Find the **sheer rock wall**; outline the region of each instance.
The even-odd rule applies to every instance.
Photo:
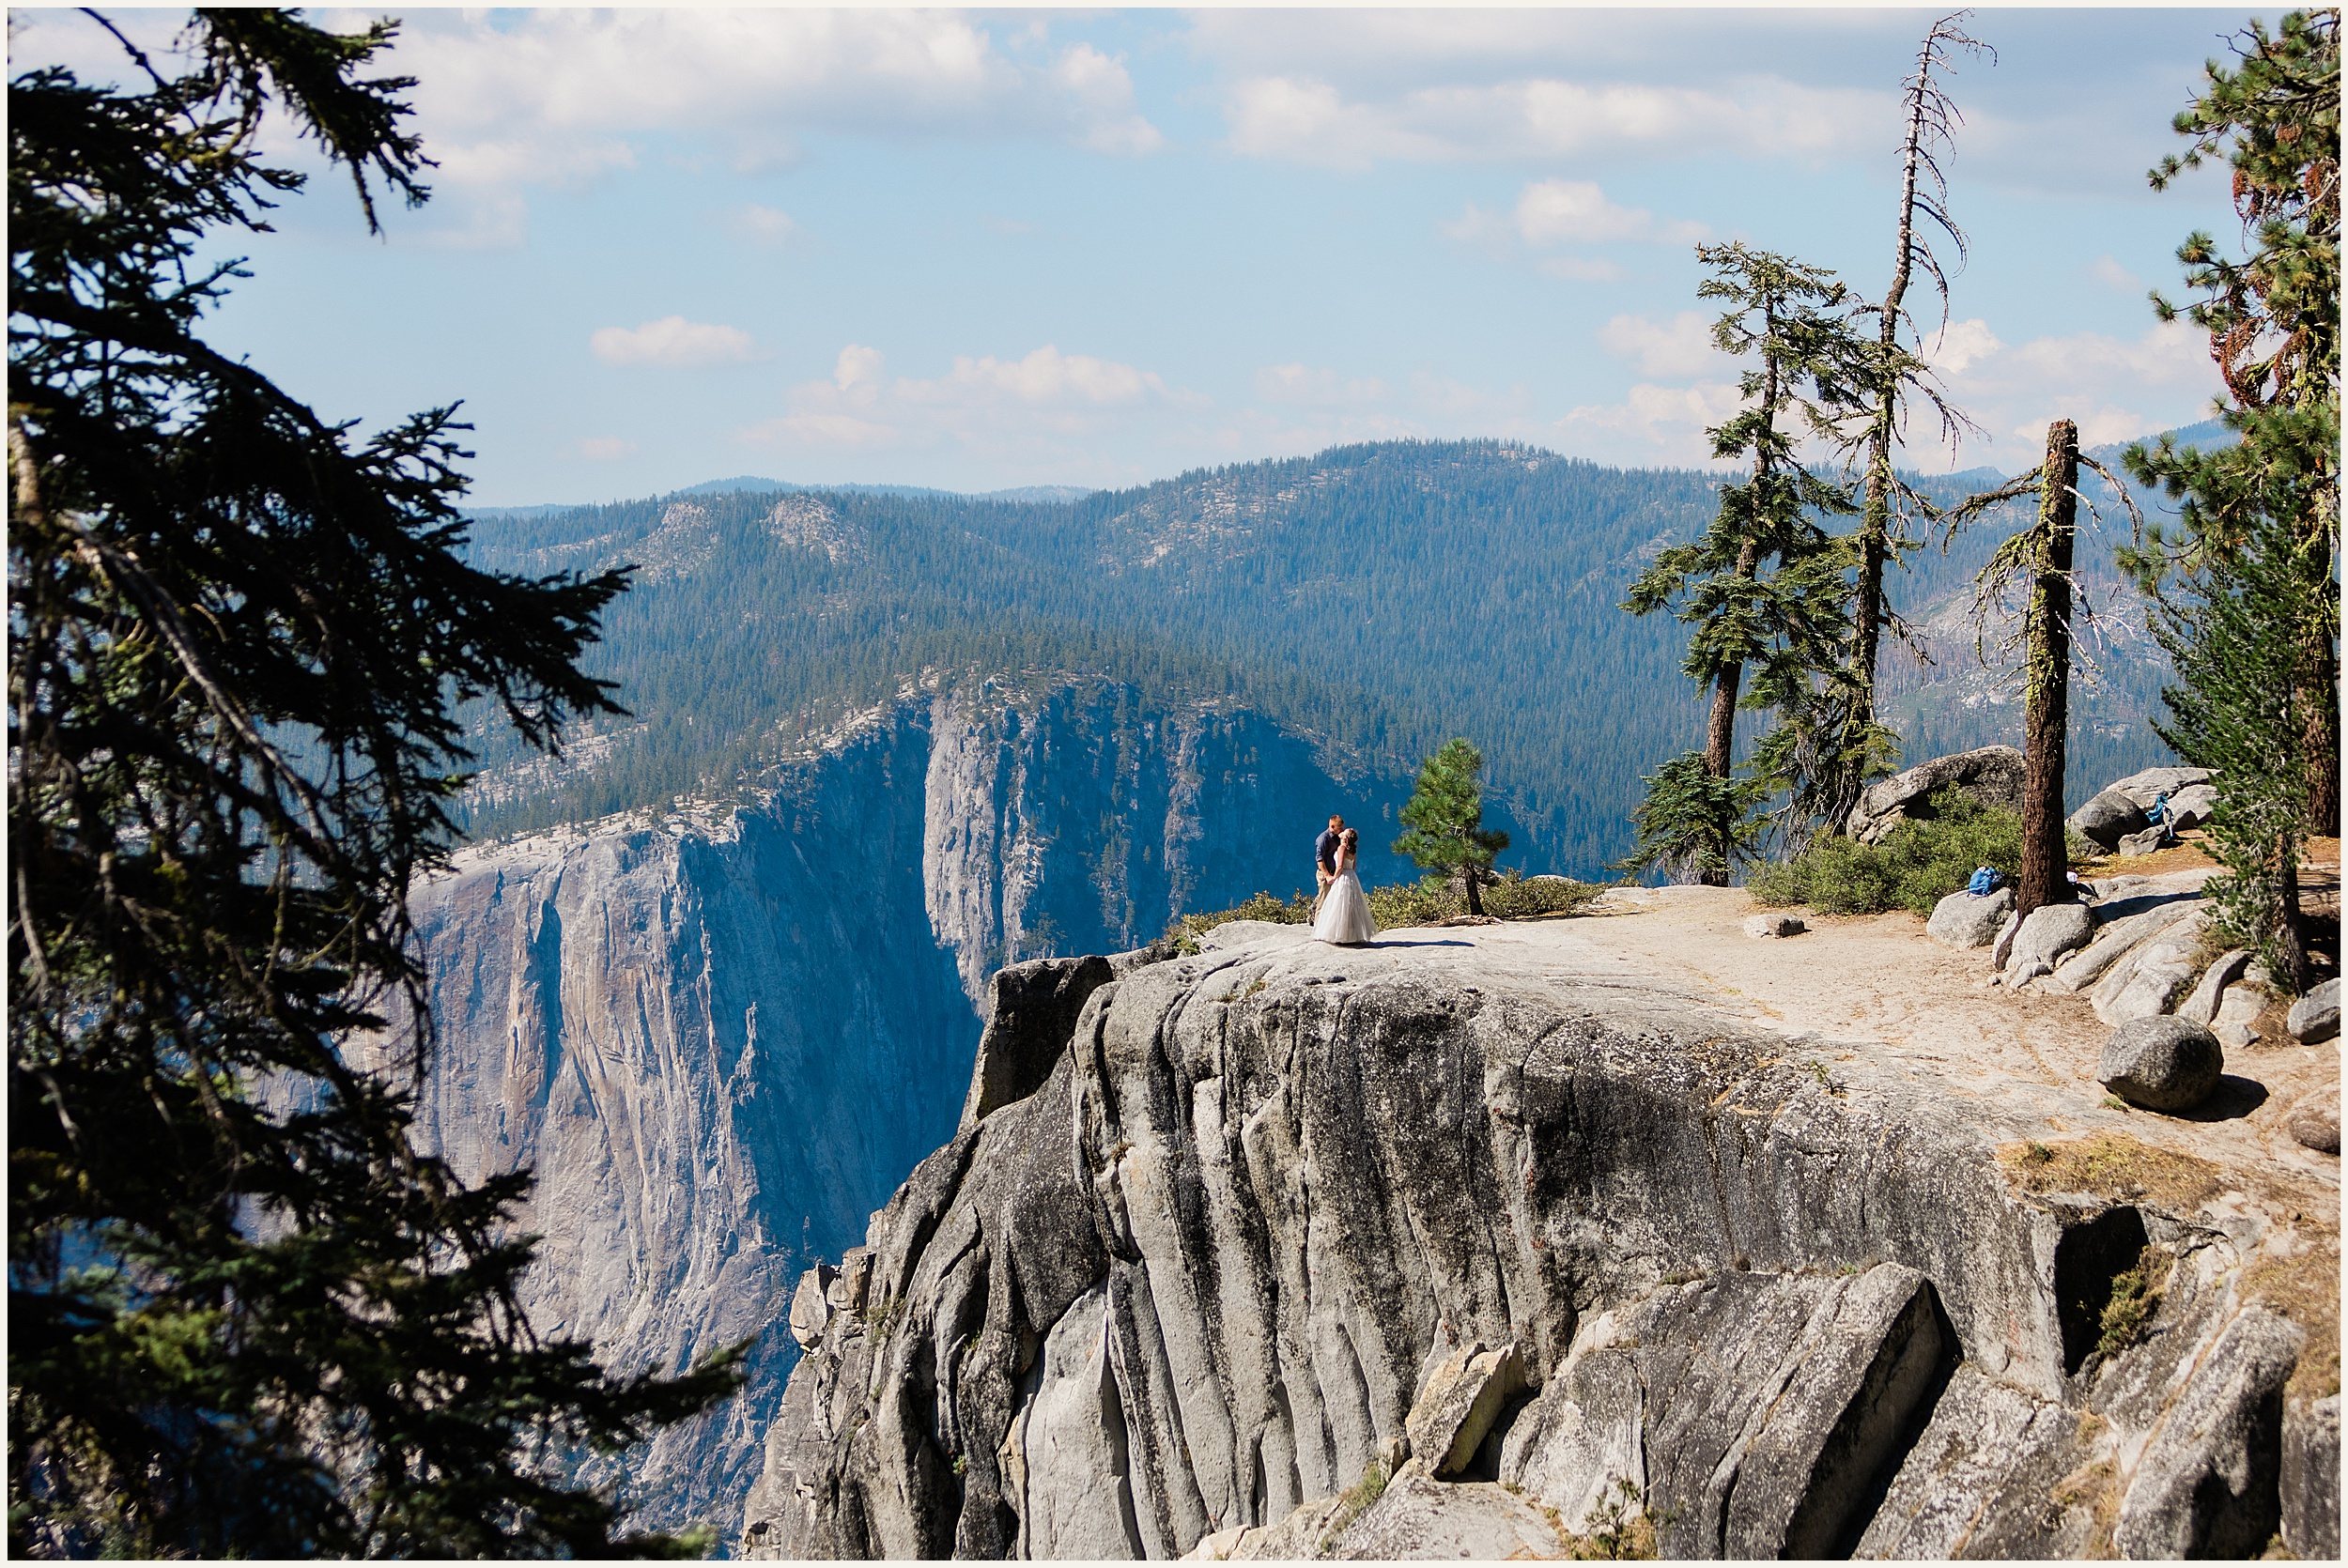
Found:
[[[712,1521],[732,1536],[796,1348],[780,1324],[801,1267],[859,1237],[867,1215],[954,1126],[969,1082],[986,976],[1007,960],[1051,949],[1119,950],[1156,937],[1177,908],[1230,903],[1265,885],[1307,884],[1310,838],[1329,808],[1358,808],[1303,741],[1245,714],[1146,712],[1126,689],[1063,683],[964,699],[912,694],[837,738],[757,807],[648,813],[466,853],[453,874],[417,891],[413,910],[440,1037],[420,1107],[419,1136],[470,1179],[527,1164],[538,1182],[521,1223],[545,1237],[525,1303],[541,1331],[589,1337],[610,1365],[673,1367],[762,1330],[749,1389],[720,1410],[586,1472],[623,1483],[652,1524]],[[1290,802],[1289,816],[1263,816],[1259,800]]]

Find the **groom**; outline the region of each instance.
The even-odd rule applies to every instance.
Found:
[[[1342,816],[1333,814],[1328,820],[1328,825],[1316,839],[1317,884],[1315,911],[1336,878],[1338,843],[1345,827]]]

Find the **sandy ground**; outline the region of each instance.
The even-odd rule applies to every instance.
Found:
[[[2338,1093],[2340,1053],[2337,1039],[2309,1047],[2291,1041],[2271,1014],[2263,1040],[2230,1054],[2221,1088],[2208,1104],[2182,1117],[2109,1106],[2093,1068],[2111,1029],[2095,1017],[2086,997],[1991,988],[1987,949],[1955,952],[1926,938],[1922,918],[1907,914],[1841,918],[1803,914],[1813,929],[1790,939],[1754,939],[1740,929],[1755,909],[1743,889],[1661,888],[1637,908],[1423,933],[1387,932],[1387,941],[1420,936],[1468,940],[1490,961],[1562,979],[1613,974],[1661,980],[1722,1002],[1761,1028],[1801,1038],[1827,1061],[1864,1057],[1961,1096],[1993,1099],[2002,1111],[2037,1119],[2049,1141],[2109,1131],[2213,1162],[2249,1203],[2286,1222],[2303,1220],[2338,1234],[2340,1161],[2303,1147],[2285,1130],[2284,1115],[2299,1096],[2329,1083]]]

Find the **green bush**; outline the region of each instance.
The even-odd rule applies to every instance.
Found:
[[[1864,915],[1898,908],[1928,915],[1940,899],[1965,886],[1976,868],[1991,865],[2011,880],[2020,864],[2022,838],[2019,814],[1981,804],[1954,786],[1945,786],[1928,798],[1932,818],[1904,822],[1872,847],[1843,837],[1822,838],[1794,860],[1770,867],[1751,879],[1748,889],[1756,902],[1767,906],[1805,905],[1823,915]],[[2074,863],[2093,857],[2094,847],[2072,834],[2065,838],[2068,856]]]

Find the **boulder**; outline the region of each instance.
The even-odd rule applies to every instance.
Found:
[[[2162,827],[2155,825],[2122,837],[2114,847],[2115,854],[2124,857],[2143,856],[2155,853],[2170,842],[2170,837]]]
[[[2214,1023],[2224,992],[2240,976],[2250,959],[2248,950],[2236,948],[2224,953],[2206,969],[2189,997],[2176,1008],[2176,1016],[2205,1025]]]
[[[2206,910],[2195,908],[2112,967],[2092,994],[2093,1007],[2100,1020],[2115,1026],[2134,1020],[2168,1013],[2189,989],[2199,970]]]
[[[2238,983],[2228,988],[2221,998],[2210,1027],[2221,1043],[2232,1049],[2246,1047],[2262,1038],[2252,1025],[2265,1008],[2266,997],[2263,988],[2252,984]]]
[[[2339,1155],[2340,1143],[2340,1094],[2337,1084],[2327,1084],[2304,1096],[2293,1104],[2286,1115],[2285,1125],[2294,1139],[2304,1146],[2325,1153]]]
[[[2140,808],[2148,809],[2162,793],[2170,794],[2172,799],[2184,791],[2198,785],[2207,785],[2215,776],[2211,770],[2183,766],[2149,768],[2107,786],[2103,793],[2125,796]]]
[[[2286,1026],[2293,1038],[2305,1043],[2312,1043],[2336,1037],[2340,1033],[2341,980],[2336,976],[2313,988],[2294,1003],[2287,1016]]]
[[[1765,913],[1749,917],[1743,924],[1744,934],[1753,938],[1783,938],[1801,934],[1808,930],[1805,922],[1798,917],[1779,913]]]
[[[2090,910],[2080,904],[2068,902],[2043,906],[2031,912],[2018,925],[2006,965],[2015,972],[2033,964],[2042,966],[2039,973],[2050,973],[2064,956],[2088,945],[2096,929]]]
[[[2207,784],[2197,784],[2184,789],[2171,795],[2169,804],[2170,823],[2175,831],[2181,832],[2202,825],[2211,816],[2218,797],[2215,787]]]
[[[2120,1556],[2132,1559],[2251,1558],[2260,1554],[2279,1526],[2282,1392],[2305,1337],[2288,1319],[2255,1308],[2233,1319],[2192,1373],[2170,1415],[2145,1451],[2118,1509],[2112,1539]]]
[[[1960,890],[1939,900],[1927,923],[1926,934],[1934,940],[1953,948],[1969,949],[1988,945],[1995,941],[2002,925],[2015,909],[2015,896],[2011,888],[2000,888],[1990,894],[1977,896]]]
[[[2148,825],[2142,807],[2126,795],[2109,791],[2093,798],[2067,820],[2067,825],[2105,849],[2113,849],[2125,836],[2141,831]]]
[[[2018,811],[2021,806],[2025,761],[2021,752],[2008,746],[1990,746],[1929,761],[1869,787],[1846,819],[1846,832],[1861,842],[1873,844],[1904,821],[1928,819],[1930,792],[1951,783],[1985,805]]]
[[[2281,1532],[2285,1545],[2304,1561],[2336,1560],[2340,1560],[2340,1393],[2334,1392],[2319,1399],[2294,1398],[2287,1400],[2282,1422],[2281,1484]]]
[[[864,1307],[873,1261],[871,1250],[866,1246],[849,1248],[843,1255],[837,1277],[830,1282],[826,1291],[826,1301],[835,1310],[851,1313],[860,1313]]]
[[[1437,1364],[1405,1422],[1410,1450],[1438,1480],[1453,1477],[1467,1469],[1505,1407],[1524,1390],[1524,1364],[1514,1345],[1490,1350],[1477,1344],[1452,1353]]]
[[[2051,967],[2043,961],[2031,960],[2023,962],[2006,975],[2005,982],[2008,986],[2017,989],[2051,974]]]
[[[2097,1064],[2096,1078],[2109,1089],[2131,1104],[2166,1113],[2188,1110],[2203,1101],[2215,1089],[2224,1068],[2223,1051],[2212,1032],[2201,1025],[2172,1017],[2147,1017],[2122,1024],[2108,1040]]]
[[[804,1272],[792,1301],[788,1321],[791,1335],[803,1347],[811,1346],[820,1339],[833,1314],[833,1309],[827,1299],[827,1289],[836,1277],[835,1271],[826,1265],[820,1265]]]

